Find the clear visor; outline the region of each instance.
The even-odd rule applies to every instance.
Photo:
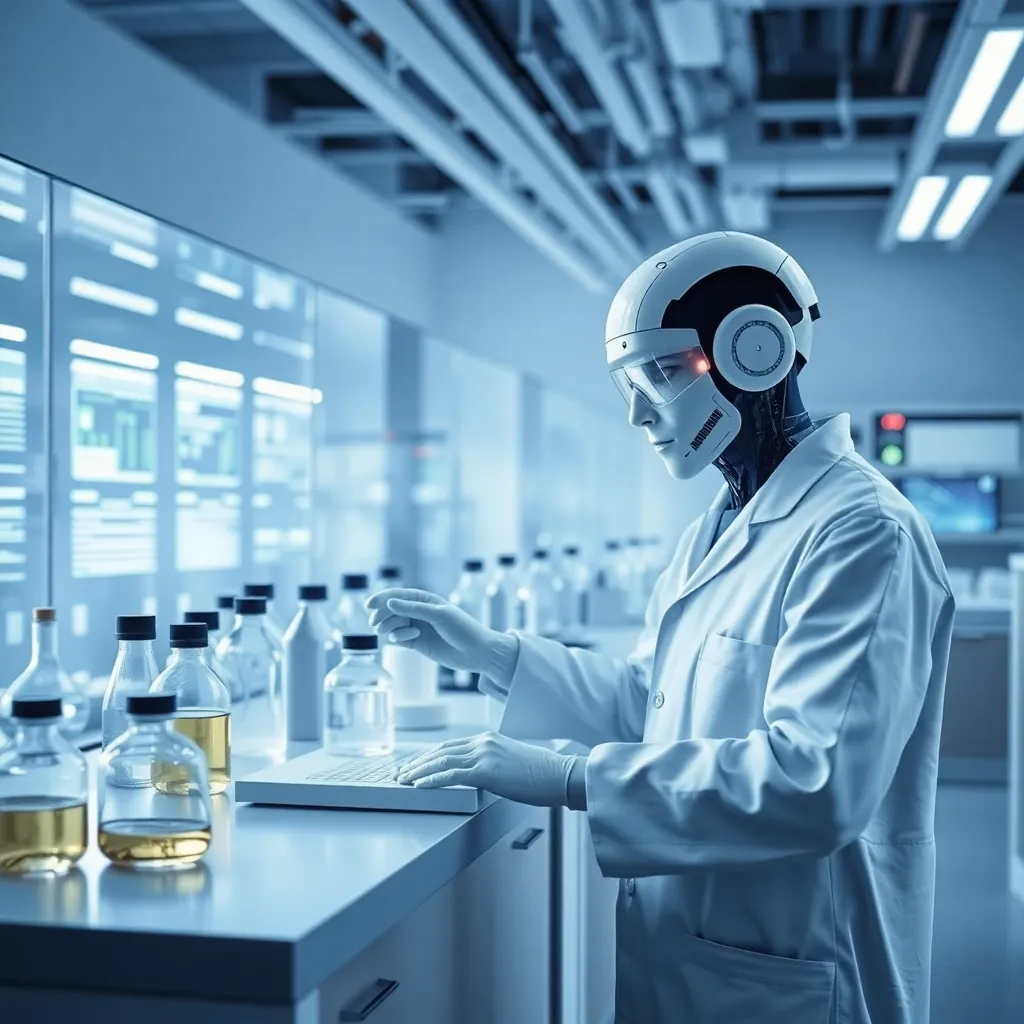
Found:
[[[710,369],[710,364],[702,349],[698,346],[680,352],[658,356],[640,356],[636,360],[614,367],[610,371],[612,378],[627,404],[632,401],[632,391],[638,391],[647,403],[653,406],[662,406],[671,401],[696,380]]]

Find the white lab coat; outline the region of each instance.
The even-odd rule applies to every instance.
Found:
[[[617,915],[616,1024],[927,1024],[935,862],[933,824],[941,712],[954,606],[942,562],[929,530],[897,490],[853,451],[846,414],[827,420],[795,448],[709,551],[728,491],[724,488],[709,512],[688,529],[655,588],[635,652],[625,663],[524,634],[500,729],[510,735],[571,737],[593,747],[586,769],[589,826],[602,872],[621,882]]]

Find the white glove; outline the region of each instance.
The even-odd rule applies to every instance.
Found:
[[[397,782],[427,788],[438,788],[457,785],[479,788],[520,803],[549,807],[567,806],[567,781],[576,756],[559,754],[549,749],[525,743],[491,732],[471,737],[448,741],[419,755],[402,766],[396,774]]]
[[[366,600],[366,606],[371,612],[369,623],[378,635],[393,643],[410,648],[443,665],[455,669],[484,674],[497,679],[511,679],[518,656],[518,639],[484,626],[463,610],[435,594],[415,589],[391,588],[379,592]]]

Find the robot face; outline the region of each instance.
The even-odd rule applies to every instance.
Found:
[[[663,406],[671,401],[709,370],[710,364],[699,345],[683,351],[656,356],[645,353],[638,353],[630,360],[622,362],[610,369],[612,379],[627,403],[631,403],[634,390],[651,406]]]

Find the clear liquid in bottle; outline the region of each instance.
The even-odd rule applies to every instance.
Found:
[[[325,695],[325,725],[324,746],[329,753],[341,756],[373,756],[392,753],[395,744],[393,698],[392,689],[373,686],[352,686],[328,690]]]

